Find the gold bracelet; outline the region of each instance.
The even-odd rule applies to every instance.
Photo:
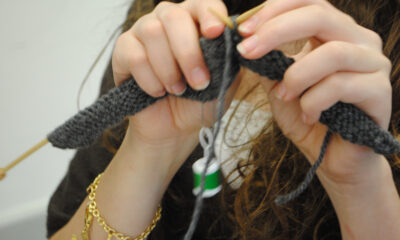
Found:
[[[102,173],[97,176],[93,182],[87,189],[89,201],[86,210],[85,224],[84,228],[82,232],[82,236],[83,240],[89,240],[89,231],[91,223],[92,223],[93,217],[96,218],[97,222],[103,227],[105,231],[108,235],[107,240],[111,240],[113,236],[121,240],[144,240],[150,233],[155,227],[161,216],[162,207],[159,205],[157,212],[151,223],[138,237],[134,238],[130,237],[118,232],[113,228],[108,225],[105,220],[101,215],[99,211],[95,200],[96,192],[98,185],[100,179],[102,175]]]

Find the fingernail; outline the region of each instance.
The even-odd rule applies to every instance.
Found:
[[[251,51],[257,46],[258,42],[258,36],[256,35],[254,35],[246,39],[239,44],[237,46],[237,50],[242,54],[243,54],[247,53]]]
[[[205,26],[205,30],[207,31],[213,28],[216,28],[221,26],[222,24],[221,22],[215,21],[212,21],[208,22]]]
[[[206,73],[199,67],[195,67],[197,68],[193,69],[191,75],[192,75],[192,79],[193,83],[195,86],[196,90],[202,90],[206,88],[209,84],[209,78],[208,80]]]
[[[180,96],[181,95],[185,92],[186,88],[186,84],[182,82],[179,82],[175,84],[171,87],[171,89],[174,95]]]
[[[275,96],[280,100],[282,100],[286,94],[287,91],[286,88],[283,83],[280,83],[275,92]]]
[[[256,27],[258,21],[258,17],[256,16],[254,16],[247,20],[243,23],[239,25],[238,30],[243,33],[249,33],[253,32]]]
[[[157,97],[161,97],[165,95],[166,94],[166,90],[164,89],[160,91],[156,94],[154,95]]]

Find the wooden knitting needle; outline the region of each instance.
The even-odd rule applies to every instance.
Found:
[[[264,7],[265,2],[245,12],[236,18],[235,22],[238,24],[242,23],[243,22],[249,18],[257,12],[263,7]],[[208,8],[209,11],[226,25],[230,28],[233,29],[234,27],[234,25],[231,19],[231,18],[224,16],[215,10],[211,8]]]
[[[45,139],[43,140],[31,148],[19,157],[13,161],[4,168],[0,168],[0,180],[1,180],[6,176],[6,172],[12,168],[14,167],[33,153],[45,145],[49,142],[48,139]]]
[[[13,161],[4,168],[0,168],[0,180],[1,180],[6,176],[6,172],[21,162],[29,156],[48,143],[48,139],[45,139],[40,142],[27,151],[19,157]],[[239,24],[243,22],[249,18],[258,11],[264,6],[264,2],[263,4],[257,6],[247,11],[239,16],[236,20],[237,24]],[[232,21],[229,17],[224,16],[215,10],[211,8],[207,9],[215,16],[231,29],[233,29],[234,25]]]
[[[25,159],[32,154],[45,145],[49,142],[48,139],[45,139],[40,142],[31,148],[9,164],[4,168],[0,168],[0,181],[5,178],[7,171],[14,167]],[[209,7],[209,11],[219,19],[225,24],[232,29],[233,29],[234,25],[231,19],[222,15],[213,9]]]
[[[291,42],[281,44],[281,45],[275,49],[280,50],[284,52],[289,55],[295,55],[299,53],[303,48],[306,43],[307,43],[308,39],[302,39],[298,40],[295,40]],[[237,24],[238,25],[242,23],[248,19],[264,7],[266,2],[263,3],[245,12],[239,16],[235,20]]]
[[[262,9],[263,6],[264,8],[265,2],[261,4],[243,13],[239,16],[236,18],[236,22],[238,25],[247,20],[248,19],[257,12]]]
[[[234,25],[232,21],[229,17],[224,16],[215,10],[211,8],[208,8],[209,11],[220,20],[226,25],[230,28],[233,29],[234,27]]]

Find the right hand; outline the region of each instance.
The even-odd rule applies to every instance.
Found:
[[[152,12],[142,17],[126,32],[119,37],[112,56],[112,62],[114,79],[117,86],[132,76],[145,92],[154,97],[161,97],[167,92],[178,95],[182,92],[187,84],[196,90],[204,89],[208,84],[210,77],[202,55],[199,43],[199,31],[205,38],[214,38],[223,33],[225,25],[207,9],[211,8],[226,16],[227,10],[223,2],[219,0],[188,0],[181,3],[160,2]],[[216,101],[205,103],[202,115],[202,103],[170,95],[129,118],[129,125],[127,135],[134,139],[135,144],[139,142],[158,147],[185,144],[189,138],[198,138],[197,134],[203,123],[209,126],[215,121]],[[226,98],[225,110],[229,106],[239,82],[235,80],[227,93]]]

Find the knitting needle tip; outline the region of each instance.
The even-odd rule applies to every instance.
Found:
[[[248,19],[264,7],[265,3],[265,2],[261,4],[243,13],[236,18],[236,20],[235,20],[238,25],[242,23]]]
[[[6,172],[4,168],[0,168],[0,181],[5,178],[6,174]]]
[[[211,8],[208,8],[209,11],[216,17],[221,21],[227,26],[232,29],[234,28],[234,25],[232,20],[230,20],[232,19],[221,14],[215,10]]]
[[[34,146],[27,151],[19,157],[13,161],[4,168],[0,168],[0,180],[1,180],[6,176],[6,172],[10,170],[10,169],[14,167],[29,156],[45,145],[49,142],[47,138],[45,139],[44,139]]]

